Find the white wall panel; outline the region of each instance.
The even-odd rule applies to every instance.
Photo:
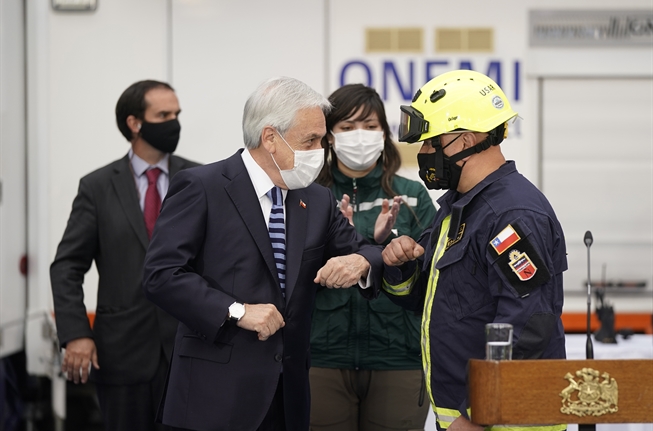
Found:
[[[26,165],[24,67],[25,53],[23,6],[21,0],[2,0],[0,4],[0,246],[0,358],[22,349],[24,344],[23,330],[26,307],[26,277],[19,272],[19,264],[26,251]]]
[[[262,0],[241,1],[233,0],[173,0],[173,84],[178,94],[183,112],[180,118],[183,127],[179,151],[197,161],[206,163],[226,158],[243,146],[242,131],[242,115],[245,101],[258,85],[269,78],[277,76],[289,76],[302,80],[319,92],[324,91],[324,8],[322,0],[280,0],[273,2]]]
[[[650,162],[653,132],[653,70],[648,78],[599,79],[586,77],[577,79],[546,79],[543,101],[545,121],[544,136],[547,141],[544,151],[545,163],[560,162],[567,162],[574,165],[605,161],[614,167],[616,163],[641,161]]]
[[[653,78],[642,79],[546,79],[544,86],[543,192],[547,195],[556,211],[564,229],[569,251],[569,269],[565,276],[566,291],[569,295],[565,309],[582,309],[587,276],[587,251],[582,239],[587,229],[593,233],[594,242],[590,250],[592,279],[597,282],[602,278],[604,265],[606,281],[616,283],[646,281],[646,289],[611,289],[606,293],[618,312],[635,309],[653,311],[652,287],[653,281]]]
[[[50,219],[50,236],[40,243],[48,245],[52,259],[63,234],[80,177],[126,154],[130,145],[120,133],[115,123],[115,105],[122,92],[134,82],[145,79],[167,80],[167,55],[168,51],[166,2],[159,0],[112,0],[100,2],[96,12],[55,12],[50,10],[48,15],[49,37],[47,49],[49,61],[48,80],[48,118],[39,119],[48,130],[49,168],[48,188]],[[97,273],[93,267],[85,279],[86,307],[94,311],[96,302]]]

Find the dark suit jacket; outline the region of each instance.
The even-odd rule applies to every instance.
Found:
[[[62,348],[71,340],[82,337],[92,337],[96,344],[100,369],[92,369],[91,378],[100,383],[126,385],[151,381],[158,366],[162,348],[170,358],[177,321],[145,298],[141,287],[143,262],[149,241],[128,156],[127,156],[91,173],[81,179],[66,229],[50,268],[50,272],[58,336]],[[83,280],[94,259],[99,275],[97,306],[94,327],[90,327],[83,301]],[[199,164],[171,155],[169,170],[171,178],[181,170]]]
[[[341,214],[329,189],[314,184],[304,189],[288,191],[285,203],[287,242],[287,266],[286,299],[282,298],[267,227],[252,183],[239,152],[226,160],[180,173],[171,184],[145,260],[144,285],[147,297],[180,320],[169,376],[161,410],[163,423],[178,427],[201,430],[256,430],[267,412],[282,374],[287,430],[307,431],[309,424],[309,393],[308,370],[310,366],[309,338],[316,287],[313,281],[318,270],[330,257],[358,252],[372,264],[375,286],[361,291],[364,295],[376,296],[382,264],[380,248],[367,244]],[[265,341],[258,341],[256,333],[239,328],[234,322],[226,321],[229,306],[234,302],[274,304],[284,317],[286,326]]]

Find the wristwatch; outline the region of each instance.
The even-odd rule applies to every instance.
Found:
[[[244,304],[236,302],[235,302],[229,306],[228,310],[229,312],[228,316],[230,320],[238,321],[243,317],[245,313],[245,309]]]

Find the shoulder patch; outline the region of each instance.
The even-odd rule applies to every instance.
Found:
[[[529,239],[516,224],[507,226],[489,243],[487,248],[489,253],[496,258],[494,265],[495,269],[500,272],[521,298],[527,296],[533,289],[547,282],[551,277],[545,262],[538,253]]]
[[[521,239],[513,227],[509,224],[494,238],[490,242],[490,244],[494,249],[498,255],[500,255],[517,242]]]
[[[521,281],[525,281],[529,280],[534,277],[537,271],[537,267],[533,263],[526,253],[516,250],[512,250],[509,255],[510,259],[509,264],[512,270],[518,277]]]

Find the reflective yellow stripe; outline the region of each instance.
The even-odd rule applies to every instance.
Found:
[[[398,285],[392,285],[388,283],[384,278],[382,288],[387,292],[395,296],[404,296],[409,295],[412,289],[415,280],[417,276],[417,272],[419,268],[417,268],[415,273],[406,281]]]
[[[436,406],[434,409],[436,414],[436,419],[441,428],[448,428],[454,420],[458,418],[461,414],[458,410],[442,408]]]
[[[436,263],[444,253],[449,229],[451,216],[449,214],[442,222],[437,245],[432,259],[429,277],[421,326],[421,341],[422,359],[427,389],[433,409],[437,414],[438,410],[434,401],[431,386],[431,366],[430,345],[429,341],[430,337],[430,333],[429,329],[434,295],[436,291],[439,272],[436,268]],[[441,409],[444,416],[449,416],[443,412],[447,409]]]
[[[522,425],[518,426],[504,425],[495,425],[484,428],[484,431],[564,431],[568,428],[566,424],[564,425]],[[436,419],[441,428],[448,428],[454,420],[461,416],[460,412],[457,410],[447,409],[435,407]],[[468,409],[468,414],[470,413],[470,409]]]
[[[562,425],[522,425],[518,426],[504,425],[495,425],[485,428],[484,431],[565,431],[568,425],[564,424]]]
[[[484,428],[484,431],[565,431],[567,428],[567,424],[562,424],[560,425],[518,425],[520,426],[512,425],[495,425],[489,426]],[[467,412],[470,417],[473,417],[471,413],[471,409],[468,409]]]

